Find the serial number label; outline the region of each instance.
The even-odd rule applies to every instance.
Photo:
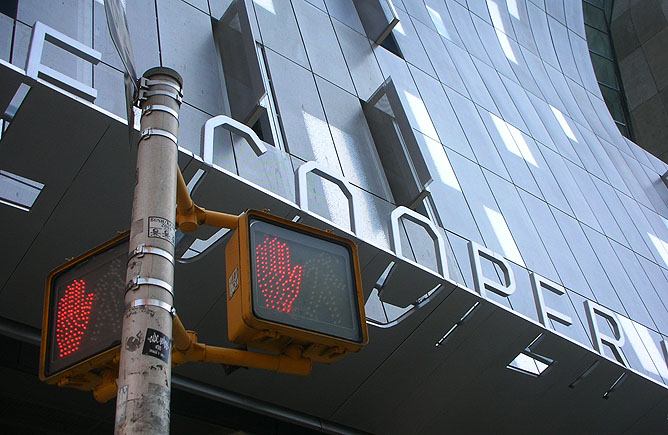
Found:
[[[167,241],[174,245],[175,241],[175,228],[174,223],[167,219],[161,217],[151,216],[148,220],[148,238],[159,238]]]

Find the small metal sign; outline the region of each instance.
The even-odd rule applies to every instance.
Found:
[[[136,142],[138,138],[134,130],[134,113],[133,109],[135,97],[138,93],[138,79],[132,46],[126,16],[126,4],[125,0],[105,0],[104,4],[108,27],[111,38],[123,64],[125,70],[124,75],[126,102],[126,109],[128,125],[130,145]]]

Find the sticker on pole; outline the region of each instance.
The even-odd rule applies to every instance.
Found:
[[[166,335],[154,329],[148,328],[146,333],[146,337],[143,348],[142,354],[152,356],[162,360],[163,362],[168,363],[172,344],[172,340]]]
[[[175,230],[174,223],[167,219],[160,217],[150,216],[148,220],[148,238],[159,238],[167,241],[174,245],[175,239]]]

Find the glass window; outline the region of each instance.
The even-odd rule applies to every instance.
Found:
[[[585,27],[586,37],[589,47],[590,51],[603,55],[609,58],[613,58],[614,54],[611,45],[610,46],[609,34],[591,26],[587,25]]]
[[[583,4],[584,22],[595,27],[599,29],[607,29],[607,24],[604,11],[600,8],[584,1]]]
[[[590,51],[593,66],[598,82],[618,90],[618,82],[613,61]]]

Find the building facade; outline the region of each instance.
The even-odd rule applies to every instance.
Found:
[[[185,81],[179,123],[179,162],[194,199],[205,208],[237,213],[253,207],[348,236],[359,244],[370,345],[330,366],[315,366],[311,377],[298,378],[255,370],[226,371],[210,364],[176,368],[172,387],[324,431],[387,433],[494,432],[666,432],[668,406],[668,189],[662,179],[668,165],[622,136],[605,103],[591,62],[581,0],[127,0],[127,16],[138,72],[160,65],[176,69]],[[129,146],[122,64],[109,37],[102,0],[17,0],[0,9],[0,109],[4,110],[0,151],[4,261],[0,263],[0,312],[4,334],[27,340],[41,322],[44,280],[50,269],[129,228],[136,147]],[[203,230],[193,236],[176,234],[175,304],[184,323],[209,344],[226,345],[225,231]],[[233,133],[235,122],[252,128],[257,137],[249,140]]]

